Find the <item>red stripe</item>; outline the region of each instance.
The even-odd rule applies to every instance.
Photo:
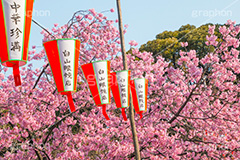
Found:
[[[147,110],[147,102],[148,88],[148,81],[149,80],[145,79],[145,113]]]
[[[62,75],[61,70],[61,64],[59,55],[58,50],[57,40],[52,40],[54,41],[50,41],[43,44],[45,48],[46,52],[49,62],[50,65],[52,70],[53,76],[55,80],[56,85],[59,93],[64,91],[64,87]]]
[[[117,108],[121,108],[122,107],[121,104],[121,100],[119,90],[117,79],[116,74],[116,72],[112,72],[114,73],[111,73],[112,83],[111,88],[115,103],[116,103]]]
[[[26,4],[26,8],[25,25],[24,37],[23,48],[24,46],[23,51],[23,60],[27,61],[28,50],[29,42],[30,33],[31,27],[32,16],[33,6],[34,0],[27,0]]]
[[[94,70],[93,65],[92,63],[87,63],[89,64],[82,65],[81,67],[85,77],[88,83],[89,88],[91,92],[96,105],[101,105],[101,103],[100,96],[99,96],[97,84]]]
[[[0,53],[1,61],[3,62],[8,60],[8,53],[7,42],[7,38],[5,24],[4,16],[4,12],[2,4],[3,3],[1,0],[0,9]],[[2,64],[6,66],[8,64]]]
[[[130,82],[131,86],[131,90],[133,102],[134,108],[136,112],[139,112],[139,107],[138,100],[137,96],[136,89],[135,85],[134,80],[131,80]]]
[[[77,80],[78,70],[78,64],[80,49],[80,42],[81,41],[77,40],[75,42],[75,67],[74,65],[75,69],[74,68],[75,72],[74,75],[75,73],[74,82],[74,90],[76,91],[77,82],[76,84]]]

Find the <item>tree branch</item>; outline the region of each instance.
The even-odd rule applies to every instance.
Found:
[[[49,127],[48,131],[49,129],[49,131],[47,135],[47,136],[43,142],[43,144],[47,144],[45,143],[47,142],[50,135],[53,131],[53,129],[57,127],[60,123],[68,117],[72,115],[72,114],[77,112],[82,109],[83,108],[80,108],[76,110],[76,112],[73,112],[68,114],[60,120],[56,122],[56,123]],[[89,102],[87,102],[84,107],[86,107]]]
[[[194,92],[200,84],[201,81],[207,69],[206,70],[207,66],[203,71],[202,75],[201,76],[201,77],[196,85],[192,90],[190,94],[187,98],[186,100],[182,105],[178,111],[174,116],[175,117],[172,117],[170,121],[167,123],[171,123],[170,124],[179,116],[181,112],[185,107],[191,98]]]
[[[49,65],[49,62],[43,69],[39,76],[38,75],[38,79],[37,79],[33,88],[34,89],[35,89],[42,75],[45,71]]]
[[[38,150],[36,150],[34,149],[35,152],[39,160],[43,160],[42,156],[41,155]]]
[[[37,22],[36,21],[32,19],[33,24],[34,23],[45,31],[51,36],[52,36],[52,38],[56,39],[55,36],[54,36],[46,29]]]

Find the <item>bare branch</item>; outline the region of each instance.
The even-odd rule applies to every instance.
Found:
[[[178,111],[174,116],[175,117],[172,117],[170,121],[167,123],[172,123],[179,115],[181,112],[185,107],[191,98],[194,92],[198,87],[200,84],[201,80],[202,80],[205,73],[207,69],[206,70],[207,66],[203,71],[201,77],[195,87],[194,87],[184,103],[182,105]]]
[[[78,111],[82,109],[83,108],[80,108],[76,110],[76,112],[73,112],[68,114],[60,120],[58,121],[47,129],[49,130],[47,136],[43,142],[43,144],[47,144],[45,143],[47,142],[50,135],[53,131],[53,129],[57,127],[61,122],[70,116],[74,113],[78,112]],[[89,102],[87,102],[84,107],[86,107]]]

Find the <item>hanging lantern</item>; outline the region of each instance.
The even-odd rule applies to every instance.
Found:
[[[67,95],[70,109],[71,113],[72,112],[76,111],[73,101],[71,93],[76,91],[77,78],[78,70],[78,64],[80,48],[80,41],[76,39],[57,39],[55,40],[49,41],[44,43],[44,45],[48,59],[52,72],[56,85],[58,92],[63,95]]]
[[[144,78],[140,78],[142,79],[137,79],[131,80],[130,85],[131,83],[131,90],[133,102],[134,108],[136,112],[136,113],[140,115],[140,119],[142,119],[142,113],[147,111],[147,101],[148,85],[148,80]]]
[[[24,65],[27,63],[28,53],[28,48],[30,32],[32,17],[32,13],[34,0],[1,0],[0,9],[0,56],[2,65],[8,67],[13,67],[13,74],[15,82],[15,86],[21,85],[21,80],[19,71],[19,67]]]
[[[111,103],[110,98],[110,61],[104,60],[102,61],[98,61],[91,63],[86,64],[81,66],[83,73],[87,82],[93,98],[96,105],[100,107],[102,107],[102,112],[104,116],[108,121],[109,119],[109,118],[106,112],[106,104],[110,104]]]
[[[130,75],[131,71],[127,70],[123,70],[125,71],[120,71],[111,73],[112,83],[111,88],[112,92],[117,108],[122,108],[122,115],[124,120],[127,121],[126,113],[125,112],[125,108],[129,107],[130,97]]]

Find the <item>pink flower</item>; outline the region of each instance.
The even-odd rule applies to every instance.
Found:
[[[3,80],[5,76],[4,75],[3,73],[0,73],[0,79]]]
[[[4,72],[7,72],[9,70],[7,69],[9,68],[5,67],[3,68]]]
[[[227,26],[220,26],[219,28],[219,32],[224,36],[225,36],[231,31],[225,27]]]
[[[81,20],[82,18],[82,16],[81,15],[77,15],[76,18],[77,20]]]
[[[29,135],[27,131],[23,131],[22,136],[25,138],[27,138]]]
[[[101,13],[98,14],[99,17],[103,17],[103,14]]]
[[[215,25],[210,26],[209,24],[208,28],[209,26],[209,30],[208,33],[212,35],[214,34],[215,26]]]
[[[129,42],[130,46],[137,46],[138,44],[136,41],[132,40]]]
[[[89,20],[92,20],[93,18],[90,14],[88,17]]]
[[[88,10],[92,13],[93,16],[97,16],[95,15],[97,14],[94,8]]]
[[[218,42],[216,41],[218,37],[214,35],[211,35],[210,38],[207,34],[206,39],[209,40],[205,43],[208,45],[210,45],[217,46]]]
[[[112,12],[114,12],[115,11],[113,7],[112,9],[109,10]]]
[[[181,46],[183,47],[187,47],[188,46],[188,42],[181,42]]]

